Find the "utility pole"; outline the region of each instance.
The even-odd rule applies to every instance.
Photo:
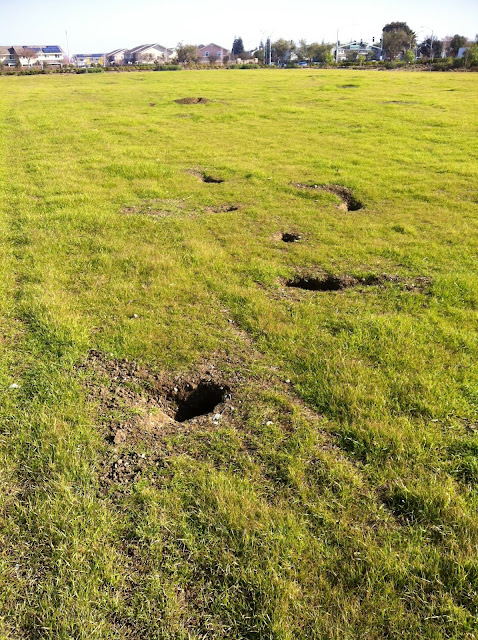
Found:
[[[66,29],[65,32],[66,36],[67,50],[68,64],[69,66],[71,62],[70,59],[70,53],[69,46],[68,33]]]

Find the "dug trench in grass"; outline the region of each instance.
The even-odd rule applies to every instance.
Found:
[[[297,274],[294,278],[290,279],[285,283],[287,287],[319,292],[338,291],[345,289],[362,286],[380,286],[388,283],[400,285],[409,291],[423,291],[432,283],[428,277],[420,277],[413,279],[408,279],[398,276],[390,274],[372,275],[364,277],[357,277],[350,275],[318,274],[305,274]]]
[[[342,185],[330,184],[315,184],[295,183],[293,186],[300,189],[311,189],[328,192],[339,197],[342,202],[342,205],[346,211],[356,211],[362,209],[365,205],[355,197],[351,189]]]

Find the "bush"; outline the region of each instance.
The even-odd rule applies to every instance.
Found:
[[[162,64],[164,65],[159,65],[154,69],[157,71],[178,71],[183,69],[180,65],[170,64]]]

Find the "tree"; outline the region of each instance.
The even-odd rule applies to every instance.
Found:
[[[310,53],[311,49],[311,46],[307,44],[305,39],[301,39],[297,48],[296,47],[296,52],[300,60],[303,60],[310,61],[311,57]]]
[[[415,60],[415,55],[414,51],[410,49],[411,50],[407,50],[404,55],[404,60],[409,64],[413,63]]]
[[[282,62],[287,55],[287,53],[294,51],[295,47],[295,43],[290,40],[286,40],[281,38],[272,44],[272,57],[274,62]]]
[[[433,38],[429,37],[422,42],[419,47],[419,51],[421,55],[431,58],[441,57],[443,49],[443,45],[442,41],[438,40],[437,38]]]
[[[199,57],[197,47],[193,45],[179,43],[176,49],[176,58],[179,63],[184,65],[197,63],[199,61]]]
[[[453,57],[457,57],[460,48],[466,47],[468,41],[466,37],[455,34],[451,40],[449,46],[448,53]]]
[[[314,42],[309,45],[309,52],[310,60],[327,64],[333,63],[333,57],[331,53],[332,45],[323,42],[321,43]]]
[[[26,59],[28,63],[29,69],[32,65],[31,62],[37,58],[37,56],[36,52],[32,49],[25,47],[27,48],[23,48],[22,52],[19,57],[19,61],[21,57],[22,57]]]
[[[235,38],[233,42],[232,52],[234,56],[239,57],[243,54],[245,50],[244,48],[243,41],[241,37],[237,38]]]
[[[210,53],[208,60],[209,64],[212,66],[216,64],[218,60],[218,56],[216,54]]]
[[[405,22],[393,22],[384,26],[383,31],[383,48],[388,58],[392,59],[404,52],[411,49],[415,46],[416,40],[415,34]]]
[[[467,50],[465,54],[465,63],[467,67],[478,67],[478,43],[473,43]]]

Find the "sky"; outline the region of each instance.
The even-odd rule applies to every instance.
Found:
[[[369,41],[379,40],[383,25],[393,21],[406,21],[421,39],[433,33],[440,38],[457,33],[473,39],[478,31],[478,0],[399,0],[395,5],[378,0],[342,0],[338,2],[319,0],[264,0],[260,2],[212,0],[145,0],[75,0],[0,0],[0,45],[16,45],[57,44],[72,55],[76,53],[98,53],[150,43],[171,47],[179,43],[206,44],[213,42],[229,49],[235,36],[242,36],[246,49],[257,47],[260,41],[271,35],[273,40],[280,38],[298,40],[335,42],[338,29],[340,41],[345,42],[354,39]]]

